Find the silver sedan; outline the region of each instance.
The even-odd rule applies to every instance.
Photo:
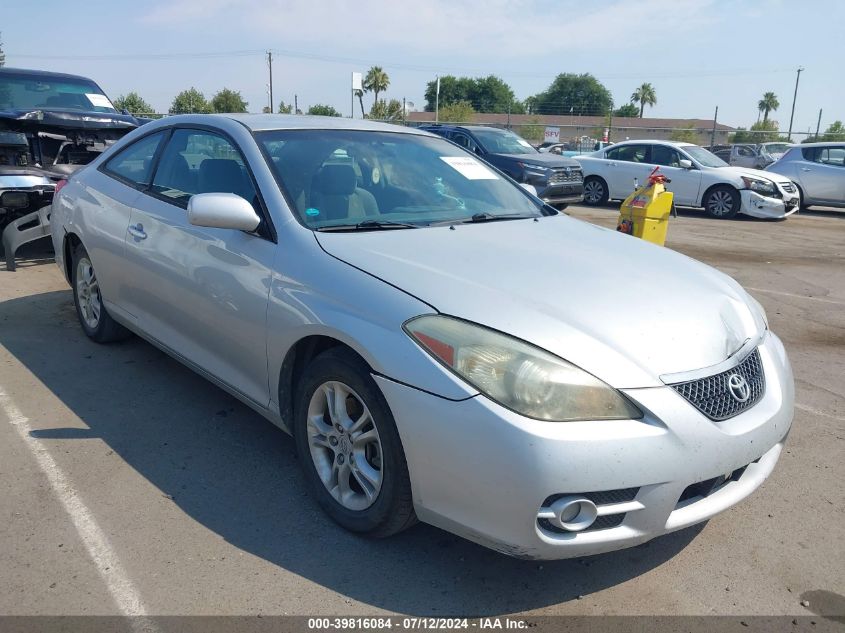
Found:
[[[193,115],[165,118],[131,133],[58,188],[51,216],[57,263],[71,284],[81,327],[90,338],[103,344],[135,333],[174,356],[293,435],[308,486],[331,519],[351,530],[377,536],[396,534],[420,519],[511,555],[533,558],[561,558],[621,549],[705,520],[751,494],[773,470],[792,422],[794,381],[786,354],[759,304],[729,277],[680,254],[561,215],[486,163],[444,139],[407,128],[344,119],[264,115]]]

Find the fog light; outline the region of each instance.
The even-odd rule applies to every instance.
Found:
[[[549,519],[553,524],[563,529],[574,532],[581,531],[588,528],[593,524],[597,517],[597,509],[595,504],[588,499],[580,497],[568,496],[556,500],[551,506],[551,510],[554,514],[554,518]]]

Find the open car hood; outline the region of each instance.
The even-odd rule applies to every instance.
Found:
[[[7,129],[22,132],[44,132],[60,134],[79,133],[86,135],[94,135],[102,139],[118,139],[144,122],[131,115],[56,109],[37,109],[35,110],[12,110],[0,111],[0,129]]]

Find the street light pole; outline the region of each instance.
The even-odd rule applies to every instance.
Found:
[[[802,67],[797,68],[797,73],[791,112],[789,128],[788,133],[788,142],[791,142],[791,135],[793,124],[795,105],[797,98],[797,91],[801,72],[805,69]]]

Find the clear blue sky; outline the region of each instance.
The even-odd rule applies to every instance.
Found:
[[[0,22],[7,66],[55,70],[85,75],[95,79],[112,98],[135,89],[159,111],[166,111],[177,91],[194,85],[208,97],[224,86],[240,91],[254,112],[266,105],[267,66],[261,50],[274,49],[274,98],[290,102],[296,92],[302,110],[315,103],[329,103],[348,115],[350,73],[379,63],[391,77],[387,97],[406,98],[422,110],[425,84],[437,74],[479,75],[496,74],[509,83],[519,99],[541,92],[559,72],[591,72],[610,89],[617,104],[625,103],[638,85],[647,80],[655,86],[658,103],[646,115],[677,118],[711,118],[717,104],[721,123],[747,126],[757,119],[756,103],[765,91],[775,91],[781,107],[771,116],[787,129],[797,66],[803,65],[794,130],[815,129],[818,110],[823,109],[822,128],[837,119],[845,119],[845,75],[842,50],[845,2],[838,0],[525,0],[427,0],[412,3],[394,0],[89,0],[80,5],[57,0],[1,0]],[[238,55],[190,57],[239,50]]]

